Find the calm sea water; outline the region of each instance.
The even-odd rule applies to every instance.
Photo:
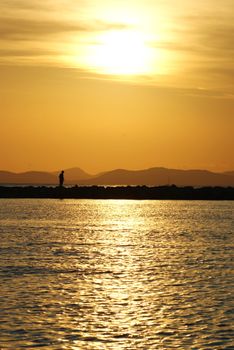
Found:
[[[234,349],[234,333],[233,329],[234,315],[233,290],[234,202],[92,200],[81,200],[7,199],[0,202],[0,349],[109,349]]]

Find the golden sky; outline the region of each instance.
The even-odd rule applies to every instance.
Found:
[[[124,0],[0,0],[0,101],[1,129],[0,148],[1,152],[0,169],[16,171],[33,170],[53,170],[78,166],[91,173],[118,168],[139,169],[157,166],[186,169],[197,168],[219,171],[234,170],[234,84],[234,0],[195,0]]]

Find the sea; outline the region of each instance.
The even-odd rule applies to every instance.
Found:
[[[233,273],[234,249],[234,201],[92,200],[22,199],[0,199],[0,349],[15,349],[77,350],[176,349],[234,349],[234,277]]]

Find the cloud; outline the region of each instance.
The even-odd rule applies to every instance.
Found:
[[[16,10],[25,9],[36,9],[45,8],[46,6],[46,4],[44,3],[34,2],[26,0],[3,0],[1,1],[1,5],[5,10],[12,9]]]
[[[233,66],[227,64],[223,66],[214,63],[213,65],[208,65],[204,67],[201,67],[193,69],[193,73],[195,73],[200,76],[206,77],[215,81],[216,81],[220,86],[224,80],[229,87],[233,87],[234,71],[234,65],[231,65]]]
[[[217,15],[201,16],[190,16],[185,18],[185,22],[188,27],[188,33],[192,43],[204,50],[205,53],[207,54],[209,50],[212,51],[216,51],[216,53],[233,52],[234,50],[234,15],[226,15],[224,16],[215,14]]]
[[[91,1],[83,0],[44,0],[40,1],[24,0],[1,0],[0,28],[0,41],[1,45],[0,54],[1,62],[36,64],[58,65],[70,60],[74,54],[82,53],[84,46],[95,44],[95,35],[99,32],[110,30],[121,30],[132,29],[132,27],[124,23],[113,23],[109,23],[103,20],[91,8]],[[153,48],[162,50],[162,56],[166,58],[164,64],[169,73],[164,76],[162,82],[171,82],[177,85],[211,88],[227,90],[231,90],[231,82],[234,72],[234,16],[231,5],[232,1],[223,0],[222,6],[215,0],[216,5],[210,1],[205,4],[199,0],[196,8],[198,12],[191,12],[191,6],[187,4],[183,10],[180,6],[175,14],[170,4],[176,0],[159,1],[163,7],[171,16],[172,20],[167,22],[168,30],[164,32],[169,35],[161,35],[162,41],[146,43]],[[156,9],[161,7],[152,0],[148,0],[149,8]],[[157,29],[157,25],[149,22],[149,27],[152,31],[152,38]],[[158,81],[157,72],[152,72],[150,79]],[[94,0],[93,4],[98,5],[98,1]],[[220,14],[216,11],[220,9]]]
[[[0,18],[0,35],[1,39],[10,40],[32,40],[33,38],[37,38],[44,35],[48,35],[55,34],[63,32],[69,32],[74,31],[72,32],[86,31],[88,28],[79,24],[74,24],[66,23],[58,21],[45,20],[41,21],[37,20],[8,18]]]
[[[178,28],[174,30],[176,41],[156,42],[152,44],[153,47],[176,51],[183,51],[188,53],[190,52],[207,55],[217,54],[219,56],[228,53],[234,52],[234,16],[228,17],[224,19],[216,17],[206,16],[199,17],[193,16],[181,17],[179,22],[183,23],[183,27]]]
[[[234,35],[233,37],[234,29],[234,17],[232,21],[227,16],[226,21],[216,18],[210,18],[205,20],[200,20],[195,30],[191,34],[191,42],[193,42],[193,50],[194,58],[199,60],[199,73],[213,79],[218,83],[221,84],[225,81],[230,87],[230,81],[234,76]]]
[[[40,51],[32,49],[0,49],[0,57],[4,58],[5,57],[36,57],[40,55],[41,56],[51,56],[55,55],[55,57],[58,53],[57,51],[49,50],[45,50],[41,49]]]
[[[208,49],[212,52],[215,52],[218,56],[221,55],[229,53],[234,53],[234,24],[216,24],[218,25],[208,26],[204,26],[200,29],[199,40],[203,47]]]
[[[86,3],[86,0],[56,0],[56,2],[53,0],[34,1],[28,0],[1,0],[1,6],[3,10],[8,11],[12,10],[16,11],[25,10],[36,10],[34,11],[43,10],[50,10],[55,8],[72,9],[75,7],[83,5]]]
[[[223,17],[203,15],[205,16],[193,16],[181,17],[182,26],[175,31],[175,41],[156,42],[152,44],[153,47],[173,52],[179,54],[182,60],[189,62],[191,72],[202,75],[207,74],[208,77],[222,77],[229,82],[231,76],[233,80],[234,68],[234,16],[232,15]]]
[[[1,40],[31,40],[41,38],[42,40],[44,35],[45,36],[69,32],[79,32],[102,31],[112,29],[126,29],[127,26],[125,24],[117,23],[108,23],[97,21],[91,24],[87,23],[71,22],[48,20],[39,20],[16,18],[6,18],[2,17],[4,18],[0,18],[0,36]]]
[[[181,68],[181,75],[177,82],[177,87],[180,83],[186,86],[192,86],[197,89],[199,95],[205,91],[215,91],[215,96],[229,97],[233,98],[234,60],[234,15],[230,10],[229,14],[220,12],[220,14],[214,13],[184,16],[178,15],[171,40],[153,42],[151,46],[156,49],[167,51],[168,57],[172,57],[175,67]]]

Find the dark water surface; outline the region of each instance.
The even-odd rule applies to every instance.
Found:
[[[0,349],[115,349],[234,349],[234,333],[233,329],[234,315],[233,290],[234,202],[182,201],[82,200],[5,199],[0,202]]]

